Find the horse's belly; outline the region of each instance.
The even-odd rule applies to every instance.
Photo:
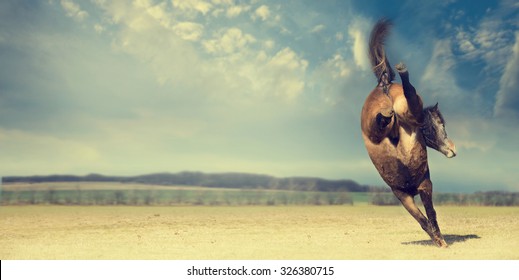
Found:
[[[419,168],[420,164],[427,163],[427,156],[425,144],[423,141],[420,141],[422,138],[421,132],[417,130],[406,131],[402,125],[399,129],[399,140],[397,146],[395,146],[396,152],[396,157],[406,166],[413,168]]]
[[[393,145],[387,138],[378,144],[372,144],[369,140],[365,142],[368,153],[372,161],[383,180],[392,188],[415,190],[428,174],[427,158],[425,148],[418,143],[406,145]]]

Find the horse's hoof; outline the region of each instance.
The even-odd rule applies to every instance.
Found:
[[[395,66],[395,67],[398,72],[401,73],[407,72],[407,68],[405,64],[401,62],[399,63]]]
[[[442,239],[434,240],[434,241],[438,247],[442,248],[446,248],[450,247],[448,245],[443,238]]]

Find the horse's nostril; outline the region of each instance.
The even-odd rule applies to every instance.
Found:
[[[456,151],[451,149],[450,149],[447,154],[446,153],[447,158],[452,158],[456,156]]]

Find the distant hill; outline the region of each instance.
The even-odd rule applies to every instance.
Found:
[[[159,173],[136,176],[109,176],[98,174],[90,174],[85,176],[65,175],[31,176],[11,176],[2,178],[3,183],[15,183],[19,182],[32,183],[57,182],[109,182],[132,183],[150,184],[159,185],[174,185],[201,186],[218,188],[263,189],[297,190],[306,191],[340,191],[357,192],[380,191],[386,189],[361,185],[352,180],[330,180],[313,177],[297,177],[279,178],[267,175],[244,173],[213,173],[191,172],[182,172],[178,173]]]

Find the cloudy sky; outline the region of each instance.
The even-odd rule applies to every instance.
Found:
[[[0,175],[77,174],[100,173],[114,175],[135,175],[154,172],[177,172],[186,170],[210,172],[249,172],[283,176],[316,176],[333,179],[353,179],[364,184],[384,185],[364,149],[360,129],[360,111],[366,96],[376,83],[366,56],[367,38],[374,22],[382,16],[393,20],[394,28],[387,47],[392,64],[402,61],[407,64],[413,82],[427,104],[439,103],[447,121],[447,132],[457,145],[458,157],[449,160],[436,151],[429,151],[433,183],[438,191],[519,190],[519,4],[515,1],[384,1],[295,1],[230,0],[39,1],[0,1]]]

